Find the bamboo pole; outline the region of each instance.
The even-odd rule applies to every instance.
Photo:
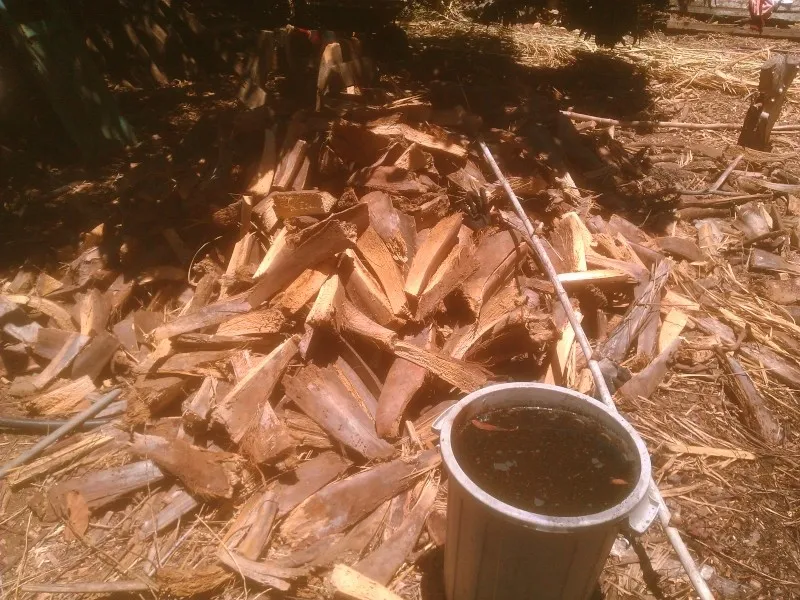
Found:
[[[515,210],[525,227],[527,233],[526,240],[531,247],[552,284],[559,300],[574,331],[577,340],[586,358],[602,402],[615,411],[616,407],[598,363],[593,357],[593,352],[588,338],[583,330],[567,294],[549,257],[528,216],[523,209],[512,188],[500,169],[486,143],[481,138],[478,142],[487,162],[505,191]],[[677,529],[670,525],[671,515],[655,483],[651,478],[649,493],[658,504],[658,517],[667,536],[699,597],[703,600],[714,600],[714,597]]]
[[[569,111],[561,111],[562,114],[576,121],[592,121],[602,125],[610,125],[630,128],[647,127],[668,128],[692,130],[741,130],[741,124],[737,123],[696,123],[661,121],[635,120],[620,120],[595,116]],[[789,125],[777,125],[771,130],[774,132],[796,132],[800,131],[800,125],[787,124]]]
[[[122,390],[117,389],[110,392],[101,398],[85,410],[77,414],[66,422],[60,427],[42,439],[34,445],[12,460],[0,467],[0,479],[2,479],[13,469],[24,464],[37,456],[48,447],[65,435],[77,428],[86,421],[104,409],[122,393]]]

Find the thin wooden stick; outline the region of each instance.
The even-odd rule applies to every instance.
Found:
[[[21,454],[16,458],[3,465],[0,469],[0,479],[4,478],[10,470],[28,462],[37,456],[48,447],[67,434],[74,430],[84,422],[104,409],[122,393],[122,389],[116,389],[111,391],[89,407],[83,411],[77,414],[57,429]]]
[[[714,183],[708,188],[709,192],[714,192],[718,190],[724,183],[739,163],[744,157],[744,154],[739,154],[731,163]]]
[[[43,593],[105,593],[146,592],[152,589],[143,582],[135,581],[112,581],[108,582],[57,583],[47,584],[34,583],[22,585],[20,589],[22,592]]]
[[[599,117],[568,111],[559,111],[564,115],[576,121],[593,121],[602,125],[611,125],[630,128],[649,127],[669,128],[693,130],[738,130],[742,127],[740,123],[693,123],[681,122],[636,120],[628,121]],[[774,127],[772,131],[795,132],[800,131],[800,125],[779,125]]]

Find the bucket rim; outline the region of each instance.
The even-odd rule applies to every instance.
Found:
[[[649,453],[643,440],[630,424],[616,411],[595,399],[579,392],[558,386],[533,382],[515,382],[487,386],[469,394],[450,408],[441,423],[440,450],[448,472],[466,492],[483,505],[495,512],[541,531],[562,532],[601,526],[620,521],[628,517],[647,495],[651,476],[651,465]],[[603,511],[586,515],[566,517],[550,516],[527,511],[501,501],[482,489],[470,479],[458,463],[452,448],[452,427],[459,414],[471,403],[508,390],[520,389],[563,394],[585,402],[612,418],[626,433],[639,455],[640,471],[637,483],[623,500],[614,506]]]

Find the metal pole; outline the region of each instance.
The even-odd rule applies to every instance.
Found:
[[[570,302],[567,294],[549,257],[528,216],[523,209],[508,181],[503,174],[485,142],[479,138],[478,143],[486,160],[506,193],[527,232],[526,240],[536,254],[538,260],[554,287],[556,295],[561,304],[574,331],[577,340],[586,359],[601,400],[607,406],[616,411],[615,403],[600,369],[599,363],[593,358],[593,352],[588,338],[583,330]],[[681,537],[679,531],[670,525],[671,515],[655,483],[651,478],[649,494],[658,502],[658,514],[659,520],[684,569],[701,600],[715,600],[713,595]]]
[[[122,393],[122,389],[115,389],[104,396],[83,411],[77,414],[66,422],[60,427],[45,437],[14,459],[0,467],[0,479],[4,478],[11,470],[26,463],[37,456],[44,450],[65,435],[75,429],[90,418],[103,410]]]

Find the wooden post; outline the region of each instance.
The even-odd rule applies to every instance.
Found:
[[[787,91],[795,77],[800,63],[800,55],[781,53],[769,58],[761,68],[758,94],[754,98],[746,115],[738,142],[742,146],[764,151],[770,151],[770,134],[781,112]]]
[[[266,93],[264,87],[269,73],[277,70],[276,35],[274,31],[264,30],[259,32],[255,49],[248,59],[245,74],[240,85],[239,98],[248,108],[253,109],[264,105],[266,98]]]

